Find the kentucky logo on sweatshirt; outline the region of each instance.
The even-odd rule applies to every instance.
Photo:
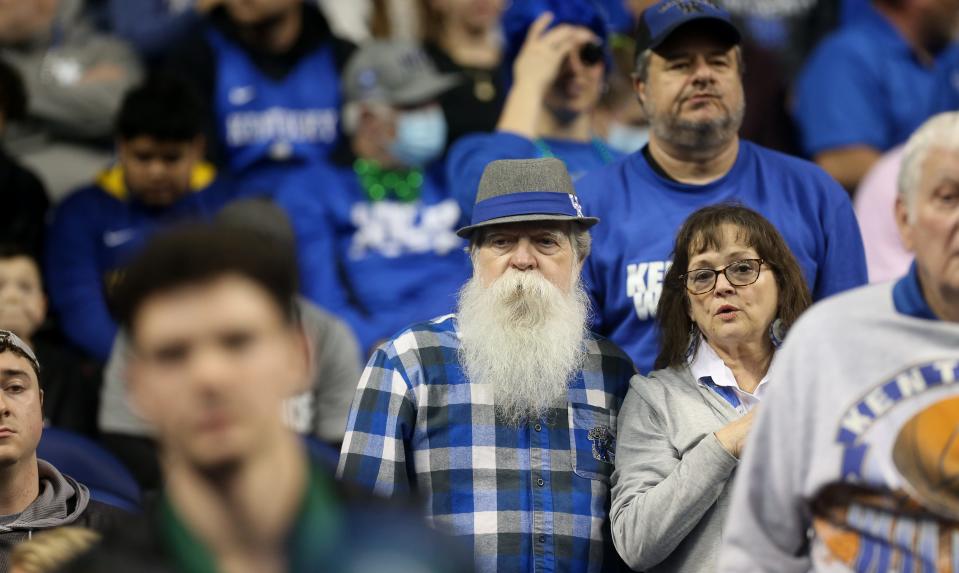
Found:
[[[956,571],[959,564],[959,383],[959,360],[947,359],[923,363],[906,369],[872,389],[848,408],[841,420],[836,440],[844,449],[841,480],[823,487],[813,500],[814,528],[821,544],[839,562],[856,572],[887,571]]]

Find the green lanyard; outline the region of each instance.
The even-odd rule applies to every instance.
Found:
[[[375,161],[363,159],[356,159],[353,166],[354,171],[369,200],[373,202],[381,201],[392,196],[402,202],[414,202],[420,198],[424,179],[422,171],[418,168],[404,169],[384,169]]]
[[[323,476],[321,471],[311,465],[304,499],[299,513],[292,526],[288,540],[289,571],[303,571],[320,561],[322,556],[335,550],[337,534],[341,528],[341,517],[333,496],[329,480]],[[187,573],[218,573],[216,561],[209,549],[190,531],[177,514],[167,497],[163,496],[160,501],[159,519],[161,535],[178,570]]]
[[[591,138],[591,143],[594,149],[599,156],[603,164],[607,165],[613,162],[615,158],[613,154],[605,143],[599,138],[595,136]],[[543,138],[536,138],[533,142],[539,152],[541,157],[557,157],[553,152],[551,148]]]

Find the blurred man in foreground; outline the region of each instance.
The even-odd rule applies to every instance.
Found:
[[[377,570],[376,564],[389,564],[390,571],[461,571],[461,562],[428,542],[419,530],[387,511],[349,502],[344,492],[319,465],[311,463],[298,436],[283,423],[281,411],[285,399],[304,388],[308,378],[308,346],[295,311],[296,275],[293,255],[278,252],[256,235],[229,228],[188,227],[155,239],[132,264],[118,294],[118,315],[130,338],[129,389],[133,403],[156,430],[165,485],[157,507],[139,526],[112,533],[84,565],[93,570],[166,570],[252,572]],[[389,536],[376,533],[389,526]]]

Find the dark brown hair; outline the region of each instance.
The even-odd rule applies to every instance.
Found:
[[[296,258],[292,250],[279,249],[274,241],[264,240],[262,233],[219,224],[186,223],[161,232],[153,237],[131,263],[117,289],[115,309],[117,321],[131,332],[139,311],[147,300],[155,296],[190,286],[209,283],[224,276],[235,275],[250,280],[262,288],[276,304],[288,323],[295,323],[298,317],[294,301],[298,290]]]
[[[772,224],[760,214],[742,205],[728,203],[705,207],[696,211],[687,218],[678,233],[673,250],[673,264],[665,275],[662,292],[657,309],[657,319],[661,332],[660,351],[654,364],[657,369],[682,365],[686,362],[693,322],[689,314],[689,296],[681,276],[686,273],[691,256],[709,249],[720,249],[723,245],[723,226],[730,225],[738,230],[737,239],[756,250],[757,254],[773,272],[779,289],[778,317],[787,331],[812,302],[806,280],[796,259],[780,234]]]
[[[433,6],[432,0],[420,0],[418,3],[420,34],[422,40],[438,43],[443,29],[445,25],[445,20],[443,14]]]

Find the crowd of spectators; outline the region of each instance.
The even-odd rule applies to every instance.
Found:
[[[188,515],[193,501],[226,511],[241,498],[217,502],[195,477],[217,455],[216,444],[192,445],[170,409],[186,400],[217,401],[235,376],[236,408],[277,409],[277,427],[295,432],[317,458],[341,451],[339,477],[391,498],[409,493],[428,498],[430,521],[444,532],[471,539],[477,570],[527,570],[533,561],[568,570],[606,570],[621,559],[636,571],[709,571],[719,560],[721,531],[729,504],[753,504],[737,535],[754,534],[774,510],[731,485],[775,354],[799,313],[826,304],[855,323],[870,321],[831,300],[845,290],[896,280],[896,310],[924,317],[918,280],[946,281],[913,259],[929,240],[916,218],[920,200],[952,206],[919,172],[930,137],[953,138],[947,113],[959,110],[959,1],[943,0],[0,0],[0,356],[26,365],[0,364],[0,400],[15,370],[42,405],[42,427],[68,430],[119,461],[138,491],[160,496],[165,527],[223,528],[237,534],[244,521]],[[591,333],[565,342],[589,346],[561,375],[586,379],[559,428],[532,437],[481,413],[494,397],[458,387],[475,381],[474,362],[483,359],[492,379],[524,381],[530,371],[502,369],[544,349],[522,337],[559,334],[480,316],[517,301],[479,296],[505,272],[490,256],[516,268],[550,268],[569,249],[557,273],[582,274],[570,284],[541,271],[564,295],[544,299],[570,313],[522,302],[547,325],[583,314]],[[158,386],[186,346],[212,334],[184,330],[177,348],[138,321],[166,304],[170,315],[211,329],[237,305],[263,303],[226,279],[240,279],[271,291],[261,319],[285,345],[256,355],[256,368],[303,366],[258,402],[248,374],[230,374],[226,364],[190,374],[196,383],[179,397]],[[276,488],[284,520],[296,496],[325,499],[295,522],[308,533],[334,490],[337,511],[357,513],[335,528],[376,527],[368,508],[290,447],[292,441],[269,428],[274,455],[244,453],[243,488],[261,484],[271,462],[301,472]],[[0,571],[30,512],[4,497],[6,476],[41,482],[36,495],[79,516],[107,497],[74,481],[26,449],[27,468],[0,472]],[[586,496],[583,508],[514,508],[521,526],[496,523],[506,457],[525,448],[556,459],[539,460],[555,495]],[[771,309],[743,335],[712,331],[712,299],[748,286]],[[120,543],[79,536],[104,550],[78,571],[145,558],[135,552],[158,524],[154,519]],[[726,563],[773,562],[775,538],[755,561],[736,537]],[[418,570],[453,571],[436,559],[449,548],[428,544]],[[296,545],[294,562],[314,565],[333,553]],[[534,298],[551,287],[517,280],[515,288]],[[474,354],[478,330],[500,357]],[[825,380],[796,362],[781,374]],[[535,485],[538,474],[510,457],[517,475]],[[940,187],[957,186],[947,166],[935,165]],[[234,324],[237,357],[253,335]],[[601,448],[615,443],[619,415],[620,466]],[[463,482],[455,474],[481,461],[492,463]],[[62,516],[35,529],[88,523]],[[173,295],[195,286],[193,308]],[[233,237],[250,261],[234,255],[223,237]],[[695,293],[694,270],[714,288]],[[806,326],[798,337],[825,351]],[[529,246],[521,265],[505,252]],[[763,422],[764,431],[783,432],[778,420]],[[443,507],[442,494],[469,509]],[[539,511],[564,523],[544,526]],[[561,207],[549,186],[565,189]],[[764,479],[750,457],[751,479]],[[538,401],[536,415],[556,416]],[[356,553],[372,548],[343,540]],[[153,363],[140,354],[153,343]]]

